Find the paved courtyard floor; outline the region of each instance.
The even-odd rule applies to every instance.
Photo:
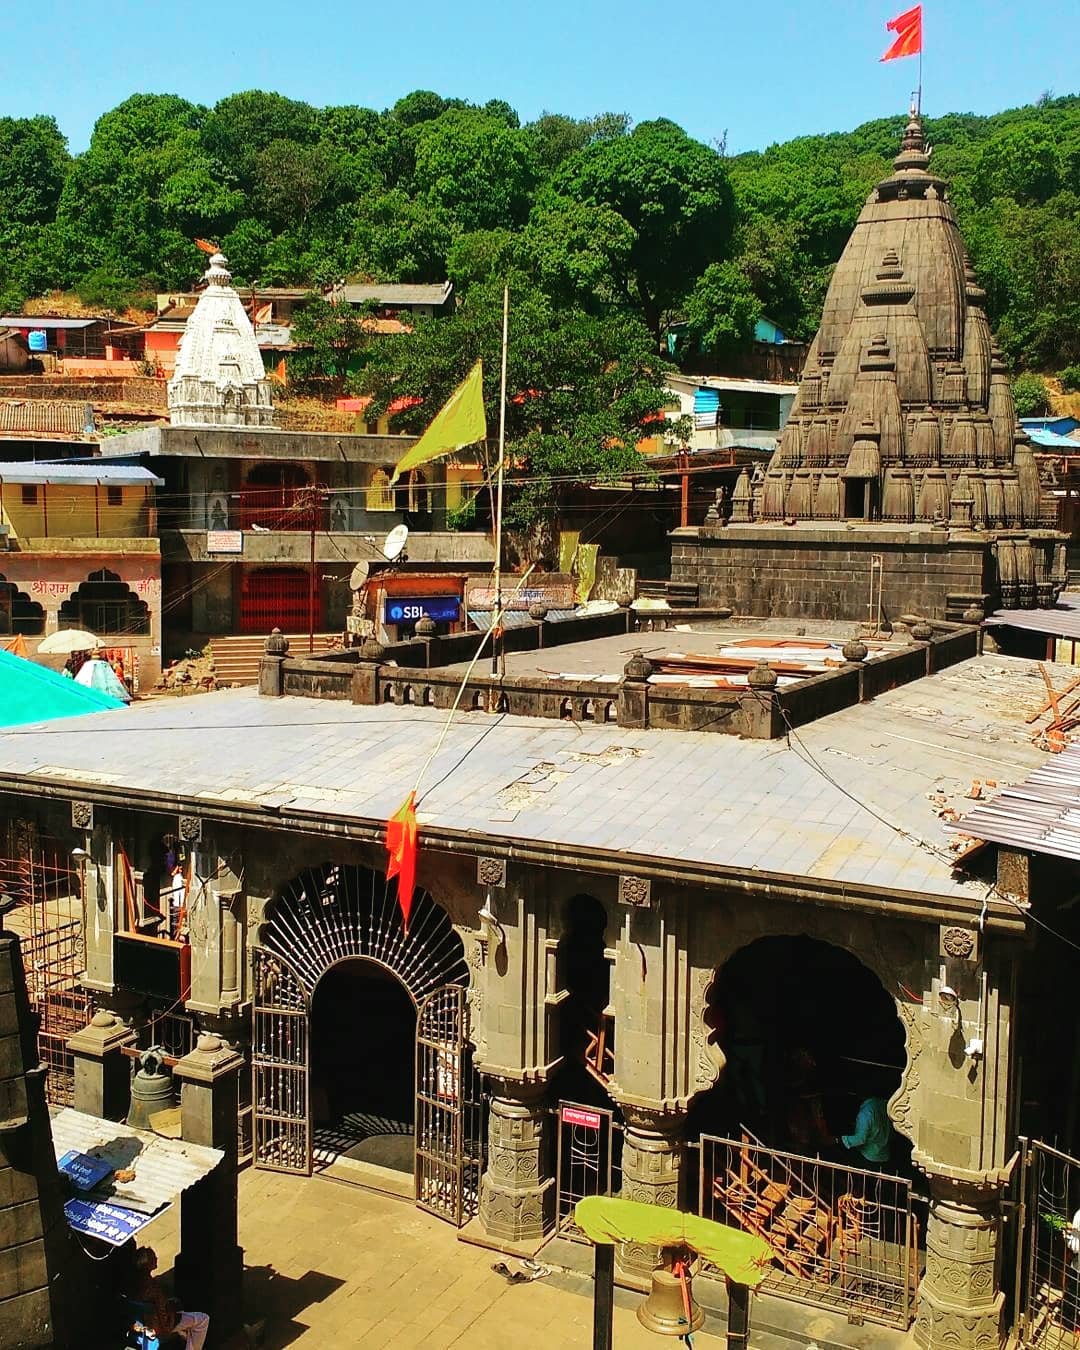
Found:
[[[245,1303],[247,1320],[266,1319],[264,1346],[362,1350],[463,1347],[473,1350],[591,1349],[592,1282],[567,1273],[513,1286],[490,1269],[500,1254],[458,1241],[456,1231],[407,1202],[323,1177],[295,1178],[247,1169],[240,1178],[240,1240],[246,1251]],[[639,1326],[634,1311],[641,1296],[617,1291],[614,1350],[655,1350],[666,1342]],[[168,1269],[175,1252],[175,1219],[171,1210],[144,1232]],[[699,1332],[694,1338],[695,1350],[718,1350],[724,1338]]]

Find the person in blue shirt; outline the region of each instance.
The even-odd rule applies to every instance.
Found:
[[[839,1141],[846,1149],[859,1152],[866,1162],[878,1165],[889,1162],[892,1131],[892,1127],[887,1114],[887,1103],[883,1097],[867,1097],[862,1102],[858,1111],[853,1132],[848,1135],[841,1135]]]

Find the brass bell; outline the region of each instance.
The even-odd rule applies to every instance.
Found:
[[[140,1053],[137,1060],[139,1067],[132,1077],[127,1125],[139,1129],[150,1129],[150,1117],[158,1112],[175,1106],[172,1076],[165,1064],[164,1051],[159,1047],[153,1047]]]
[[[704,1310],[694,1301],[689,1274],[685,1277],[690,1316],[688,1321],[682,1279],[670,1268],[665,1266],[652,1271],[652,1290],[637,1309],[637,1318],[645,1328],[659,1335],[675,1337],[684,1336],[701,1328],[705,1318]]]

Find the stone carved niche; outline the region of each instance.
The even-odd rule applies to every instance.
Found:
[[[92,830],[94,826],[94,807],[92,802],[80,800],[71,802],[71,821],[73,828],[86,831]]]

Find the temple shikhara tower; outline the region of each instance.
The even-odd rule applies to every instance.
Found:
[[[168,402],[171,424],[185,426],[237,426],[266,427],[273,424],[273,411],[270,389],[253,326],[234,287],[224,254],[214,253],[205,276],[206,286],[188,322],[179,346],[175,372],[168,385]]]
[[[957,619],[974,609],[1046,607],[1053,604],[1065,581],[1065,537],[1054,530],[1056,508],[1017,420],[1007,370],[992,340],[983,291],[974,279],[944,181],[932,172],[921,121],[912,111],[892,174],[879,183],[866,203],[835,271],[789,421],[766,472],[744,472],[733,493],[730,514],[674,534],[673,579],[697,582],[702,604],[726,604],[750,613],[800,612],[815,617],[854,617],[879,595],[885,617],[907,611]]]

